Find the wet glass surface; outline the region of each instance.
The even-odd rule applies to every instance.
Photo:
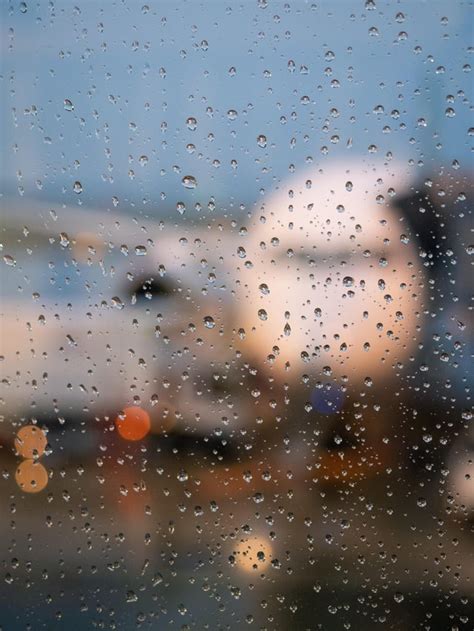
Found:
[[[0,477],[0,630],[119,629],[382,629],[465,630],[473,628],[474,507],[472,399],[472,72],[472,3],[460,1],[239,2],[5,1],[1,5],[2,167],[0,175],[2,211]]]

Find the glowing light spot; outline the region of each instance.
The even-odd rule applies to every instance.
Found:
[[[257,537],[242,540],[238,545],[234,553],[236,564],[243,570],[248,572],[265,570],[271,561],[272,549],[268,542],[261,537],[255,536]]]
[[[146,411],[139,407],[127,407],[118,416],[115,423],[120,436],[126,440],[133,441],[137,441],[142,439],[147,435],[150,430],[151,424],[149,415]]]
[[[21,490],[27,493],[37,493],[42,491],[48,484],[48,474],[46,468],[40,463],[31,459],[26,459],[18,467],[15,474],[15,479]]]
[[[42,456],[46,448],[47,440],[45,432],[40,428],[34,425],[29,425],[21,428],[18,432],[14,442],[17,454],[23,458],[30,459],[38,458]]]

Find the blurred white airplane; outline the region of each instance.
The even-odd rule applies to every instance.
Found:
[[[310,403],[317,412],[338,412],[344,401],[342,390],[381,392],[415,349],[424,296],[424,276],[408,226],[396,209],[397,196],[407,193],[412,183],[398,165],[379,165],[373,170],[357,164],[334,164],[328,168],[289,182],[269,200],[244,231],[227,228],[188,227],[124,218],[88,210],[9,207],[10,224],[4,234],[4,288],[2,338],[5,431],[35,418],[51,427],[75,422],[90,436],[95,419],[111,418],[126,406],[139,405],[150,412],[153,433],[172,430],[180,436],[214,438],[217,443],[243,444],[238,460],[256,444],[270,445],[275,421],[302,413],[301,383],[313,390]],[[63,436],[60,448],[68,449]]]
[[[397,207],[397,199],[412,195],[414,183],[400,164],[380,164],[370,167],[354,163],[332,163],[326,168],[305,173],[284,182],[252,218],[238,244],[235,311],[241,351],[271,390],[271,409],[267,411],[265,426],[276,428],[267,435],[267,445],[291,444],[275,457],[275,463],[286,461],[289,468],[313,479],[342,480],[346,477],[364,477],[386,468],[396,452],[393,445],[399,426],[393,392],[397,384],[403,393],[403,383],[396,379],[416,354],[417,341],[421,339],[425,293],[425,277],[415,238],[408,221]],[[383,395],[390,388],[390,398]]]

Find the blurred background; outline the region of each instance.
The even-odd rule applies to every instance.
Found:
[[[461,0],[273,2],[14,1],[1,2],[1,204],[2,210],[0,488],[1,629],[378,629],[469,629],[473,627],[474,508],[472,400],[472,137],[472,4]]]

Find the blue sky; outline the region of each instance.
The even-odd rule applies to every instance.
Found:
[[[142,208],[157,214],[173,211],[181,201],[189,214],[214,199],[219,210],[237,210],[240,204],[251,205],[295,169],[319,168],[333,158],[372,160],[390,153],[397,159],[426,172],[457,159],[463,169],[472,168],[472,137],[468,136],[472,103],[472,72],[468,72],[472,47],[472,7],[466,2],[379,2],[317,2],[123,2],[68,2],[2,2],[2,123],[3,151],[2,188],[6,193],[55,201],[109,207],[127,212]],[[197,187],[189,190],[181,184],[185,175],[196,177]],[[81,195],[73,192],[74,181],[82,182]],[[186,120],[196,118],[195,130]]]

